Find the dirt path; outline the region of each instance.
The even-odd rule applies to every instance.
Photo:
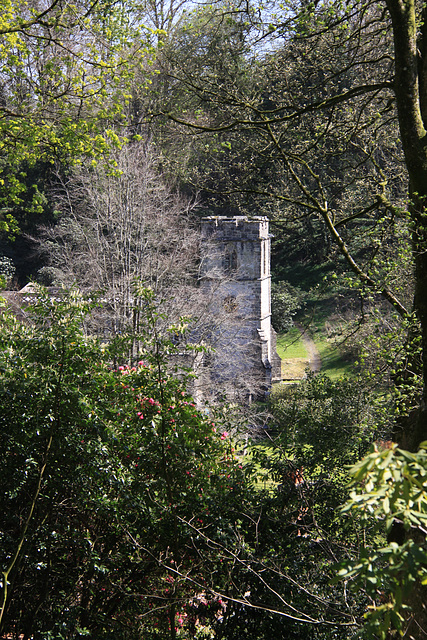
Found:
[[[310,368],[314,373],[318,373],[320,371],[322,363],[320,354],[314,342],[310,336],[304,328],[298,324],[294,324],[300,332],[302,341],[303,341],[305,349],[307,350],[308,359],[308,363]]]

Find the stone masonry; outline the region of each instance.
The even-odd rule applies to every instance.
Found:
[[[268,218],[239,216],[235,217],[212,216],[201,219],[202,245],[204,249],[201,266],[201,277],[202,287],[206,295],[210,296],[210,306],[212,317],[217,317],[221,333],[214,357],[213,374],[220,380],[241,381],[241,387],[246,386],[248,395],[268,392],[273,382],[281,379],[281,362],[276,350],[276,335],[271,323],[271,310],[270,237]]]

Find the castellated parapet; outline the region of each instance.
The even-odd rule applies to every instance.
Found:
[[[270,256],[271,239],[268,218],[240,216],[232,217],[213,216],[201,219],[201,228],[203,252],[201,266],[201,282],[205,294],[210,297],[210,308],[212,317],[217,319],[218,342],[213,360],[212,373],[222,384],[228,380],[235,384],[240,380],[240,387],[246,387],[248,395],[258,395],[257,389],[269,390],[273,381],[280,380],[281,364],[276,351],[276,336],[271,324],[271,289]]]

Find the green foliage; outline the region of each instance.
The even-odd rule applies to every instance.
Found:
[[[303,292],[298,288],[293,286],[286,282],[282,281],[277,283],[272,283],[271,290],[272,324],[277,332],[284,332],[289,331],[293,325],[293,319],[297,312],[301,309],[304,299]]]
[[[7,285],[12,279],[15,273],[15,268],[12,261],[9,257],[2,255],[0,258],[0,289],[4,289]]]
[[[193,521],[206,528],[215,526],[217,509],[230,500],[230,484],[236,485],[236,494],[243,474],[232,453],[228,435],[212,415],[200,414],[187,392],[185,371],[178,377],[168,372],[175,349],[172,343],[157,337],[155,308],[151,293],[140,290],[146,319],[140,338],[143,360],[126,364],[129,340],[105,344],[84,334],[81,326],[93,306],[75,293],[55,301],[42,291],[25,311],[25,323],[3,310],[0,329],[0,370],[2,478],[0,563],[2,568],[1,635],[12,633],[39,638],[65,639],[83,636],[129,639],[143,637],[174,637],[179,612],[189,611],[181,619],[191,621],[193,585],[202,585],[201,562],[191,542]]]
[[[2,634],[21,633],[35,638],[72,639],[82,636],[128,640],[139,638],[211,637],[240,638],[248,628],[255,639],[273,633],[279,638],[322,638],[324,615],[331,625],[343,623],[343,637],[349,624],[344,611],[329,611],[329,600],[341,601],[340,586],[327,586],[332,559],[338,555],[343,535],[336,518],[331,522],[338,496],[331,500],[330,483],[305,461],[304,482],[296,486],[288,472],[297,468],[297,448],[288,443],[287,455],[269,469],[282,486],[273,492],[249,486],[254,464],[235,458],[228,420],[211,410],[199,412],[185,388],[189,381],[174,343],[159,336],[158,315],[152,294],[138,286],[140,323],[138,338],[141,352],[129,362],[136,336],[124,336],[107,344],[85,334],[82,329],[94,307],[78,294],[60,295],[56,301],[41,291],[23,311],[24,323],[4,310],[0,327],[0,396],[3,410],[0,416],[3,489],[1,500]],[[326,416],[327,396],[336,388],[323,381],[313,393]],[[316,465],[326,456],[326,447],[320,451]],[[173,336],[184,328],[176,326],[170,328]]]
[[[27,184],[26,173],[37,162],[81,162],[84,157],[94,160],[107,149],[121,144],[114,127],[123,123],[123,112],[130,96],[130,85],[136,64],[143,58],[153,55],[149,33],[142,25],[135,22],[131,4],[102,2],[93,4],[84,0],[69,4],[60,0],[43,9],[36,3],[29,3],[24,0],[6,0],[2,4],[0,31],[1,101],[0,110],[0,204],[1,212],[0,229],[12,234],[17,232],[14,209],[24,208],[27,214],[40,214],[44,208],[43,195],[36,186]]]
[[[369,395],[361,381],[345,378],[333,381],[327,376],[310,374],[307,379],[298,384],[284,388],[282,397],[273,395],[271,409],[278,440],[289,456],[294,456],[301,464],[306,465],[314,471],[320,465],[325,473],[344,473],[344,464],[356,461],[369,445],[374,431],[372,410],[370,406]]]
[[[391,539],[395,527],[401,526],[411,535],[400,544],[391,540],[387,545],[376,548],[362,546],[358,559],[342,564],[335,582],[348,579],[355,589],[363,588],[371,598],[372,604],[365,615],[367,630],[370,636],[385,639],[392,629],[404,635],[407,624],[408,597],[415,588],[422,589],[421,585],[427,585],[427,549],[426,545],[427,511],[427,442],[423,442],[417,454],[400,449],[394,444],[380,450],[376,447],[351,469],[353,489],[342,513],[351,513],[364,520],[376,520],[379,526],[384,526]]]
[[[233,584],[245,584],[249,602],[262,602],[270,615],[249,609],[245,612],[236,609],[233,618],[236,629],[228,622],[230,631],[221,637],[238,638],[243,628],[249,628],[253,637],[308,638],[349,637],[356,626],[356,620],[366,603],[365,592],[349,596],[340,584],[330,585],[336,559],[354,555],[359,535],[369,538],[370,532],[356,521],[342,520],[339,511],[348,477],[344,465],[346,461],[355,461],[368,446],[372,430],[367,395],[358,383],[346,379],[334,382],[327,377],[319,375],[287,389],[272,398],[269,408],[272,416],[264,437],[253,442],[246,463],[249,482],[253,481],[253,496],[247,496],[243,520],[239,530],[242,544]],[[281,615],[271,616],[272,611],[278,611]]]

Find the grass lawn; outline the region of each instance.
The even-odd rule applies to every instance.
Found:
[[[336,346],[325,338],[321,336],[316,336],[315,341],[316,345],[321,357],[322,363],[321,372],[326,374],[332,379],[336,379],[346,375],[351,375],[353,371],[351,362],[343,358]]]
[[[308,359],[308,355],[301,338],[300,332],[295,326],[290,331],[283,334],[279,334],[277,338],[277,354],[284,360],[296,358],[303,358]]]
[[[295,380],[302,379],[306,374],[306,370],[309,364],[309,360],[307,352],[298,329],[294,326],[289,332],[279,335],[277,339],[277,351],[282,360],[282,375],[285,380]],[[322,362],[321,372],[324,373],[334,379],[351,374],[351,363],[343,358],[333,341],[329,340],[326,335],[319,326],[315,326],[312,337],[320,354]]]
[[[282,378],[285,380],[299,380],[306,376],[306,370],[309,365],[309,358],[301,337],[299,330],[294,326],[289,332],[278,336],[277,343],[277,351],[282,361]]]

